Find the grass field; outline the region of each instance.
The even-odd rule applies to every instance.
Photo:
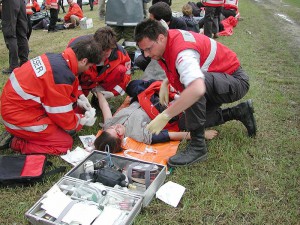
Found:
[[[276,224],[295,225],[300,223],[299,206],[300,187],[299,171],[300,125],[299,119],[300,109],[300,61],[299,46],[295,46],[293,38],[280,30],[285,23],[252,0],[242,0],[239,7],[242,19],[234,30],[234,35],[229,37],[221,37],[217,40],[228,46],[237,53],[243,67],[247,72],[250,78],[251,87],[249,93],[241,101],[253,98],[258,129],[257,137],[253,139],[247,138],[245,128],[238,122],[229,122],[216,128],[219,132],[219,136],[208,143],[209,157],[205,163],[197,163],[191,166],[177,169],[166,179],[180,184],[186,187],[186,191],[178,207],[174,208],[156,199],[137,216],[135,224],[187,225],[210,224]],[[23,214],[64,174],[48,177],[44,183],[39,183],[30,187],[0,188],[1,199],[0,204],[0,224],[28,224]],[[94,21],[94,28],[87,30],[74,29],[50,34],[43,31],[33,31],[30,41],[30,59],[45,52],[61,52],[72,37],[94,32],[98,28],[105,25],[97,17],[97,11],[89,11],[89,6],[84,6],[84,13]],[[8,52],[1,37],[0,44],[0,65],[1,69],[8,66]],[[294,3],[293,8],[288,10],[296,16],[300,6],[298,1],[286,0],[287,3]],[[95,127],[82,130],[79,135],[96,134],[99,127]],[[185,2],[178,0],[173,0],[172,10],[179,11]],[[58,157],[49,157],[57,165],[69,165]],[[110,102],[113,107],[117,108],[124,98],[118,98]],[[9,77],[0,74],[0,89]],[[136,72],[133,79],[140,77],[142,73]],[[10,150],[6,150],[1,154],[13,154]],[[74,146],[81,145],[76,138]],[[98,123],[103,120],[99,116]]]

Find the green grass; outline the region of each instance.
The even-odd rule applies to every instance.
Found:
[[[218,137],[208,143],[209,153],[209,159],[203,163],[197,163],[191,166],[176,169],[167,179],[180,184],[186,187],[186,191],[178,207],[174,208],[154,198],[148,207],[144,208],[136,219],[134,224],[179,224],[276,224],[299,224],[299,205],[300,183],[299,174],[300,122],[299,124],[300,101],[299,76],[300,72],[299,61],[299,49],[293,46],[291,39],[285,33],[279,32],[281,24],[273,18],[272,13],[260,7],[250,0],[240,1],[240,11],[243,18],[234,30],[234,35],[230,37],[222,37],[217,40],[228,46],[236,52],[244,68],[250,77],[251,85],[250,91],[243,100],[250,98],[254,100],[255,112],[258,128],[258,133],[255,139],[248,138],[244,127],[238,122],[230,122],[216,128],[220,133]],[[63,174],[48,178],[44,183],[35,184],[31,187],[1,188],[0,215],[0,224],[27,224],[24,214]],[[46,52],[59,52],[63,50],[71,37],[94,32],[99,27],[105,25],[97,19],[97,11],[90,12],[88,6],[84,6],[84,11],[86,15],[93,18],[95,28],[87,30],[75,29],[51,34],[41,31],[33,31],[30,43],[30,58]],[[1,68],[8,65],[8,58],[3,39],[0,39],[0,64]],[[95,127],[82,130],[80,134],[95,134],[100,127]],[[184,3],[178,0],[174,0],[172,6],[173,10],[179,11]],[[64,161],[57,157],[49,157],[57,165],[67,165]],[[118,98],[110,102],[115,109],[119,106],[123,98]],[[0,87],[4,84],[8,78],[4,75],[0,76]],[[5,150],[2,154],[11,154],[11,150]],[[133,78],[137,79],[141,74],[137,72]],[[74,146],[80,145],[77,138]],[[98,122],[103,120],[99,117]]]

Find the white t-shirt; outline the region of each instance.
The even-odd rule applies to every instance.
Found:
[[[188,49],[179,53],[176,60],[176,68],[180,76],[180,82],[186,87],[193,81],[199,78],[205,79],[203,72],[201,71],[200,64],[200,54],[196,51],[192,49]]]

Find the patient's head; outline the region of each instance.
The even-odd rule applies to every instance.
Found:
[[[102,151],[105,151],[105,146],[108,145],[109,147],[110,153],[117,153],[122,151],[123,150],[121,145],[125,134],[125,128],[124,126],[120,124],[116,124],[107,128],[98,136],[94,142],[95,149]]]

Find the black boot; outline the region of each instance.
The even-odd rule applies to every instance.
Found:
[[[207,152],[204,135],[204,128],[197,128],[199,129],[190,132],[191,136],[191,140],[186,150],[181,152],[179,152],[175,155],[169,158],[168,162],[168,166],[171,167],[182,166],[191,164],[197,162],[205,161],[207,158]]]
[[[250,99],[245,102],[241,103],[234,107],[222,110],[222,113],[224,121],[225,122],[232,120],[237,120],[243,123],[243,124],[246,128],[248,132],[248,136],[253,138],[256,134],[257,127],[256,126],[256,121],[254,117],[254,110],[252,100]]]

